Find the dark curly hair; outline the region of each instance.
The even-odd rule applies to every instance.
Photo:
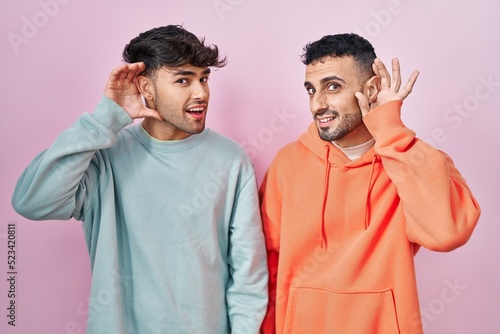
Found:
[[[191,65],[197,67],[215,67],[219,68],[225,66],[227,62],[225,57],[219,59],[219,51],[217,45],[212,45],[206,46],[203,38],[199,40],[196,36],[179,25],[167,25],[169,26],[158,27],[142,33],[133,39],[125,47],[123,53],[123,60],[128,63],[143,62],[146,66],[143,75],[148,76],[154,75],[158,69],[164,66],[175,67],[186,65]]]
[[[325,57],[335,57],[352,56],[359,67],[360,73],[366,77],[370,77],[374,75],[372,65],[376,57],[376,54],[372,45],[365,38],[353,33],[344,33],[346,34],[326,35],[319,40],[308,44],[303,49],[304,53],[301,57],[303,64],[308,65],[317,61],[323,61]]]

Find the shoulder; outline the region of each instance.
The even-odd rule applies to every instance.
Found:
[[[308,151],[303,144],[298,141],[293,141],[284,146],[280,149],[278,151],[275,156],[273,160],[273,164],[279,164],[284,162],[288,162],[294,160],[299,160],[303,159],[305,155]]]
[[[210,153],[223,157],[229,157],[233,158],[238,157],[245,160],[249,158],[246,152],[241,144],[230,138],[212,129],[208,129],[208,132],[205,144],[210,147]]]
[[[241,177],[243,181],[248,180],[255,176],[255,172],[253,163],[243,146],[234,140],[209,128],[207,136],[201,145],[203,149],[202,152],[204,159],[211,168],[220,171],[224,171],[229,175],[237,176],[239,178]]]
[[[284,146],[276,153],[267,170],[267,174],[270,179],[280,180],[292,178],[292,179],[303,173],[309,173],[305,166],[309,166],[312,164],[317,164],[317,156],[315,155],[309,150],[299,141],[293,141]]]
[[[134,132],[134,127],[138,126],[138,124],[131,124],[120,131],[117,135],[116,140],[113,146],[106,148],[105,150],[111,159],[121,159],[122,156],[130,158],[130,157],[138,152],[143,150],[143,147]]]

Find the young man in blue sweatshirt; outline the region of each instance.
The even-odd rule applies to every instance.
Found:
[[[152,29],[137,36],[124,49],[123,56],[126,63],[112,71],[101,100],[93,114],[84,114],[55,140],[52,146],[34,159],[19,179],[12,200],[13,206],[18,213],[31,220],[68,219],[81,220],[91,261],[92,279],[87,333],[98,333],[258,333],[267,305],[267,267],[255,176],[251,161],[238,144],[205,127],[205,122],[210,95],[208,81],[211,67],[223,67],[225,63],[216,46],[205,46],[203,41],[180,26],[167,26]],[[136,118],[143,118],[142,122],[132,124]]]

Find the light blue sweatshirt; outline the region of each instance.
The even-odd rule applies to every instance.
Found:
[[[257,184],[251,161],[239,145],[209,129],[179,141],[159,141],[149,136],[124,110],[110,99],[103,97],[93,114],[84,114],[68,129],[61,134],[50,148],[35,158],[18,180],[12,201],[14,209],[29,220],[74,219],[82,221],[91,262],[92,278],[87,333],[93,334],[204,333],[258,333],[267,305],[267,270],[265,248],[258,203]]]

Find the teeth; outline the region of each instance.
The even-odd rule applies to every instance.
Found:
[[[329,117],[325,118],[319,119],[320,123],[326,123],[333,120],[335,118],[333,117]]]
[[[192,112],[200,112],[204,110],[204,108],[202,107],[198,108],[187,109],[187,111]]]

